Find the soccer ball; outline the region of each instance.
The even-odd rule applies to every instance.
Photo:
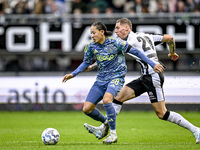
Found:
[[[60,135],[58,131],[56,129],[52,128],[48,128],[44,130],[41,136],[43,143],[47,145],[56,145],[54,144],[58,143],[59,139],[60,139]]]

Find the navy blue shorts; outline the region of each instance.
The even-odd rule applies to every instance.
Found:
[[[106,82],[95,81],[95,82],[89,92],[87,96],[86,101],[90,102],[96,105],[97,103],[101,101],[105,93],[108,92],[112,94],[114,98],[117,94],[118,94],[123,86],[124,82],[124,78],[117,78]]]

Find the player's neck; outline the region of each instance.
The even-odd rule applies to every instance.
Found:
[[[97,43],[101,45],[105,42],[106,39],[106,36],[104,35],[100,41]]]

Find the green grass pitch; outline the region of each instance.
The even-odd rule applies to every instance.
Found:
[[[0,149],[5,150],[47,150],[51,149],[60,150],[99,150],[103,149],[116,150],[186,150],[200,150],[200,144],[195,144],[195,139],[190,131],[171,123],[165,121],[159,120],[153,111],[152,112],[122,111],[117,117],[117,126],[118,142],[111,145],[104,145],[101,140],[96,139],[95,136],[89,133],[84,129],[83,124],[86,122],[98,126],[102,123],[93,120],[80,111],[69,112],[65,111],[61,112],[36,112],[0,112]],[[56,128],[60,134],[60,141],[55,145],[44,145],[41,139],[41,135],[44,129],[49,127]],[[200,112],[178,112],[196,126],[200,126]]]

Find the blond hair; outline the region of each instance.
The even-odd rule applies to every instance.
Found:
[[[118,23],[123,24],[127,24],[129,27],[131,31],[132,29],[132,22],[127,18],[122,18],[120,19],[119,19],[115,22]]]

